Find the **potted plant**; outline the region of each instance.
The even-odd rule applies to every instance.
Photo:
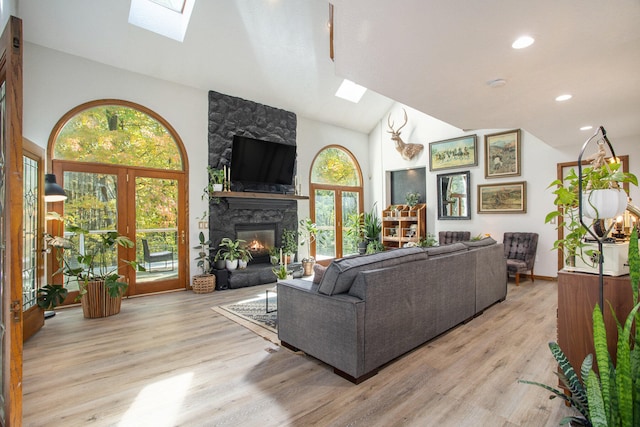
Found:
[[[245,243],[245,241],[240,239],[234,240],[226,237],[221,240],[219,247],[220,249],[219,254],[222,253],[221,257],[225,260],[225,265],[228,270],[235,270],[238,265],[238,260],[240,259],[241,255],[240,247],[241,243]]]
[[[383,244],[378,240],[372,240],[367,243],[366,252],[364,253],[368,254],[372,254],[384,251],[385,249]]]
[[[553,248],[563,251],[566,264],[570,266],[574,265],[576,256],[580,256],[585,263],[592,264],[593,250],[582,250],[586,246],[583,239],[588,230],[581,223],[579,212],[579,206],[581,197],[584,217],[592,219],[591,226],[597,226],[601,218],[607,218],[624,209],[627,205],[626,193],[619,186],[623,183],[631,183],[638,186],[637,177],[633,174],[620,171],[621,163],[605,163],[583,168],[581,177],[576,173],[575,169],[571,169],[563,179],[554,180],[548,187],[557,187],[553,192],[556,196],[554,203],[557,209],[546,215],[545,223],[550,223],[558,219],[558,228],[564,228],[564,237],[555,241]],[[611,199],[601,194],[603,190],[611,191],[613,195]],[[580,183],[584,194],[578,195]],[[601,201],[610,200],[602,206]],[[610,208],[616,212],[609,212]]]
[[[417,192],[407,192],[406,195],[406,204],[411,208],[415,206],[419,201],[421,195]]]
[[[91,244],[85,244],[85,249],[83,253],[77,249],[72,240],[58,237],[49,239],[48,244],[58,249],[58,260],[60,267],[54,274],[62,273],[69,278],[74,278],[78,281],[79,293],[79,298],[82,304],[84,317],[89,318],[104,317],[114,315],[120,312],[122,296],[126,293],[128,285],[123,276],[118,273],[118,262],[112,263],[114,253],[118,246],[129,248],[134,247],[134,243],[128,238],[112,231],[92,235]],[[83,235],[89,237],[89,231],[77,226],[68,226],[67,230],[75,236]],[[145,271],[143,266],[134,261],[121,260],[125,265],[129,265],[137,271]]]
[[[225,181],[224,170],[211,167],[212,166],[207,166],[208,176],[209,176],[208,185],[206,189],[210,195],[213,192],[218,192],[223,190],[224,182]]]
[[[368,244],[374,241],[379,241],[380,235],[382,231],[382,224],[380,219],[377,214],[376,208],[376,204],[374,204],[369,212],[364,213],[363,219],[364,231],[364,236]]]
[[[210,247],[211,241],[207,239],[202,231],[199,234],[199,245],[194,247],[194,249],[198,249],[198,255],[195,259],[197,262],[197,267],[201,269],[201,274],[193,276],[192,281],[192,288],[195,293],[205,293],[212,292],[215,288],[215,284],[216,276],[210,273],[211,269]]]
[[[315,259],[310,255],[311,249],[311,244],[315,241],[319,231],[317,226],[310,218],[306,218],[299,221],[300,225],[302,239],[300,243],[303,247],[306,243],[307,251],[307,256],[302,259],[303,271],[303,276],[310,276],[313,272],[313,266],[315,263]]]
[[[270,248],[269,247],[269,251],[270,263],[275,266],[276,265],[280,262],[279,253],[280,255],[280,248],[279,248],[275,246]]]
[[[289,272],[287,268],[284,264],[279,264],[278,266],[273,268],[272,270],[279,282],[281,280],[291,279],[293,276]]]
[[[243,269],[247,268],[248,263],[253,257],[250,251],[250,250],[245,247],[240,247],[239,250],[238,268]]]
[[[357,213],[355,212],[348,215],[345,224],[346,235],[350,239],[353,244],[353,247],[357,250],[360,255],[365,254],[367,244],[365,240],[364,231],[364,213]]]
[[[417,246],[424,247],[431,247],[436,246],[438,245],[438,241],[435,236],[435,235],[431,233],[427,233],[425,238],[421,239],[420,240],[417,245]]]
[[[291,263],[298,248],[297,239],[298,232],[295,230],[284,229],[281,236],[281,244],[282,250],[284,254],[288,259],[287,264]]]

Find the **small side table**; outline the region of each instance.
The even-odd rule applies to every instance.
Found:
[[[266,313],[272,313],[277,311],[277,305],[276,303],[276,308],[271,310],[269,308],[269,294],[271,293],[276,295],[277,297],[277,286],[270,289],[268,289],[265,291],[266,295],[265,302],[266,300]]]

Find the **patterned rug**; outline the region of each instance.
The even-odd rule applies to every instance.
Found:
[[[241,325],[246,327],[255,333],[273,342],[277,342],[277,311],[271,311],[277,309],[277,294],[269,292],[268,306],[270,313],[267,313],[267,302],[265,295],[240,301],[235,303],[216,307],[211,307],[214,311]]]

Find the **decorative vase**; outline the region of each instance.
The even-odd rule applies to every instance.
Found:
[[[83,310],[83,314],[85,318],[97,318],[106,317],[120,313],[122,297],[121,296],[114,298],[109,295],[106,289],[105,283],[102,279],[101,281],[91,281],[86,283],[86,292],[81,297],[81,303]],[[119,281],[124,281],[124,277],[120,277]]]
[[[236,270],[238,266],[238,260],[236,259],[232,260],[225,260],[225,266],[227,270]]]
[[[303,271],[303,276],[309,276],[313,274],[313,267],[316,261],[312,260],[304,260],[302,261]]]
[[[213,184],[213,191],[218,192],[222,191],[223,189],[223,184]]]
[[[595,219],[615,218],[623,213],[627,205],[627,196],[623,189],[598,189],[583,193],[582,202],[583,215],[588,218]]]
[[[214,265],[216,269],[221,270],[226,268],[226,262],[224,259],[220,259],[215,261],[215,265]]]

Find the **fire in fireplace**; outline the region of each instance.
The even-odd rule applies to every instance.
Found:
[[[277,224],[273,223],[250,223],[246,224],[236,224],[235,228],[236,232],[236,238],[247,242],[243,245],[251,252],[253,259],[250,263],[270,263],[269,250],[276,246],[276,234]]]

